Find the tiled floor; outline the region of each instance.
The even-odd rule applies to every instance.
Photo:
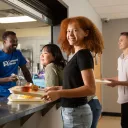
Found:
[[[100,121],[99,119],[98,127],[96,128],[121,128],[120,125],[120,117],[115,117],[103,116],[105,117],[101,117]]]

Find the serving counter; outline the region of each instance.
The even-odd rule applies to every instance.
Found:
[[[28,127],[35,128],[62,128],[62,123],[61,119],[60,108],[58,108],[56,107],[56,103],[58,103],[58,101],[49,103],[39,102],[9,102],[6,98],[0,97],[0,128],[30,128]]]

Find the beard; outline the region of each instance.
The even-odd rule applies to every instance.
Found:
[[[17,47],[16,45],[16,47],[12,46],[8,48],[8,51],[11,52],[15,51]]]

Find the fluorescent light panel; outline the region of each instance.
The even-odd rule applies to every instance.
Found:
[[[0,23],[12,23],[25,22],[31,22],[36,21],[36,20],[28,16],[20,16],[16,17],[6,17],[0,18]]]

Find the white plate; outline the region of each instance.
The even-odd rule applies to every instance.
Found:
[[[98,83],[106,84],[111,83],[111,81],[98,79],[95,79],[95,82]]]

